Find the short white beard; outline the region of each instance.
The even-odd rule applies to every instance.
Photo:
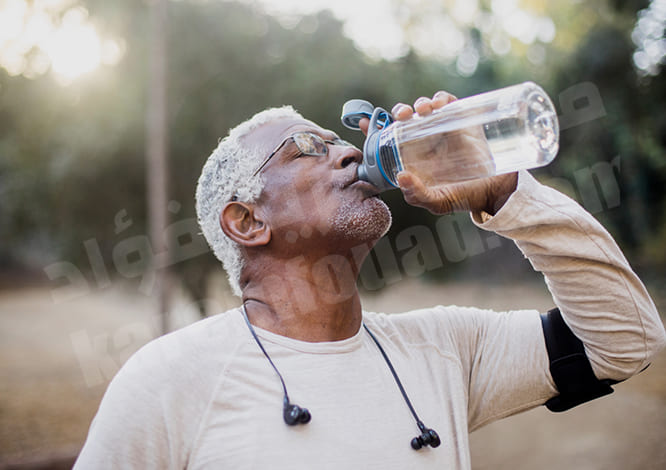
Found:
[[[343,240],[352,241],[357,241],[363,243],[377,240],[386,234],[391,226],[392,222],[392,218],[390,210],[384,201],[376,197],[372,197],[365,200],[362,205],[349,205],[345,204],[340,206],[333,219],[333,231],[340,236]]]

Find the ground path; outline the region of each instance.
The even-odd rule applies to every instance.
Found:
[[[48,289],[34,288],[0,292],[0,468],[68,468],[83,442],[90,422],[111,376],[133,351],[159,331],[159,319],[152,314],[152,300],[131,288],[116,287],[92,292],[70,300],[54,299]],[[589,470],[665,469],[666,462],[666,354],[662,354],[644,374],[616,387],[614,395],[563,414],[555,415],[541,408],[489,425],[471,435],[472,459],[475,469],[549,469],[573,468]],[[500,309],[509,307],[547,309],[552,306],[547,293],[541,285],[493,286],[472,283],[439,285],[408,280],[378,294],[365,296],[365,307],[371,310],[391,312],[439,303],[478,306]],[[176,302],[173,323],[183,325],[194,319],[193,310],[184,302]],[[210,304],[222,309],[233,306],[233,299],[210,299]]]

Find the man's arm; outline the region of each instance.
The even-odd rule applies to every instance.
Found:
[[[456,211],[470,211],[477,225],[514,240],[536,270],[541,271],[566,324],[582,342],[593,372],[598,379],[624,380],[643,369],[654,354],[666,344],[666,334],[656,309],[644,286],[632,270],[614,241],[602,226],[573,200],[554,190],[541,185],[526,172],[503,175],[433,188],[426,187],[414,174],[404,171],[397,178],[406,202],[438,214]],[[453,319],[450,331],[456,331],[455,339],[464,374],[468,379],[468,422],[471,430],[495,420],[544,403],[559,393],[551,375],[542,326],[537,312],[524,311],[500,313],[470,309],[463,315],[442,315]],[[421,98],[411,107],[400,103],[393,108],[393,117],[400,121],[411,120],[413,110],[424,116],[456,99],[446,92],[438,92],[432,99]],[[367,130],[367,121],[361,121],[360,128]],[[443,338],[448,334],[445,329],[437,332]]]
[[[566,323],[582,342],[595,374],[600,379],[624,380],[642,370],[649,362],[652,356],[666,345],[666,334],[654,304],[641,281],[633,271],[618,247],[601,224],[567,196],[540,184],[526,172],[521,172],[516,190],[495,217],[478,212],[473,215],[474,220],[481,228],[493,231],[514,241],[536,270],[541,272]]]
[[[207,355],[191,344],[182,333],[165,335],[145,345],[126,362],[110,383],[90,428],[86,442],[75,464],[74,469],[185,469],[191,443],[196,434],[199,421],[207,405],[217,368],[207,369]],[[205,328],[208,323],[200,322],[188,330]],[[201,334],[199,344],[206,337]]]
[[[471,211],[476,225],[514,240],[536,270],[541,271],[566,323],[582,342],[597,378],[623,380],[643,369],[652,356],[666,344],[664,328],[654,305],[646,290],[609,234],[594,218],[570,198],[537,182],[525,171],[517,181],[515,173],[428,189],[416,176],[403,171],[397,177],[407,203],[425,208],[436,214],[457,211]],[[426,115],[456,99],[446,92],[438,92],[432,99],[418,98],[413,109],[420,115]],[[412,107],[399,103],[393,109],[394,118],[401,121],[412,119]]]
[[[472,214],[476,224],[513,240],[537,270],[541,271],[562,317],[581,341],[595,376],[600,379],[623,380],[639,372],[666,343],[666,333],[654,305],[641,282],[633,272],[612,238],[595,219],[570,198],[537,182],[526,172],[521,172],[516,190],[494,217],[484,213]],[[425,336],[444,343],[452,343],[461,363],[463,377],[468,380],[468,422],[471,431],[493,421],[545,403],[559,394],[548,366],[549,361],[540,314],[534,310],[498,312],[456,307],[439,307],[423,318],[421,327]]]
[[[165,392],[160,384],[163,379],[153,380],[162,374],[161,367],[144,367],[146,347],[137,354],[129,359],[110,383],[90,428],[86,442],[75,464],[73,469],[111,469],[116,468],[141,469],[178,468],[170,463],[175,446],[170,449],[168,445],[168,429],[161,395]]]

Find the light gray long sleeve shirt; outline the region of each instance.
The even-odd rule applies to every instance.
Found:
[[[79,469],[270,469],[403,469],[408,468],[471,469],[468,432],[495,420],[542,404],[558,393],[551,378],[539,312],[527,310],[502,312],[451,306],[438,307],[391,315],[364,312],[364,322],[383,345],[421,419],[441,436],[442,446],[413,451],[409,441],[420,433],[376,345],[362,327],[352,338],[334,342],[310,343],[284,337],[256,328],[260,339],[285,379],[292,402],[310,409],[313,421],[303,426],[288,427],[282,419],[282,390],[280,382],[250,334],[238,309],[230,310],[153,341],[134,354],[110,384],[75,467]],[[639,372],[666,343],[665,329],[647,292],[606,230],[572,200],[521,172],[517,190],[494,217],[475,213],[472,218],[482,228],[513,239],[546,282],[567,323],[584,344],[596,377],[620,380]]]

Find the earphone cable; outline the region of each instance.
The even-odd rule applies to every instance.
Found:
[[[404,399],[416,421],[417,425],[422,432],[426,429],[424,424],[422,423],[409,399],[405,390],[391,362],[388,357],[383,348],[375,336],[370,330],[364,322],[363,326],[373,340],[377,346],[384,359],[388,366],[402,394]]]
[[[266,351],[249,320],[244,302],[242,308],[242,313],[245,321],[250,331],[256,342],[274,370],[279,378],[283,388],[284,394],[284,402],[285,404],[289,403],[289,399],[285,383],[282,376]]]

